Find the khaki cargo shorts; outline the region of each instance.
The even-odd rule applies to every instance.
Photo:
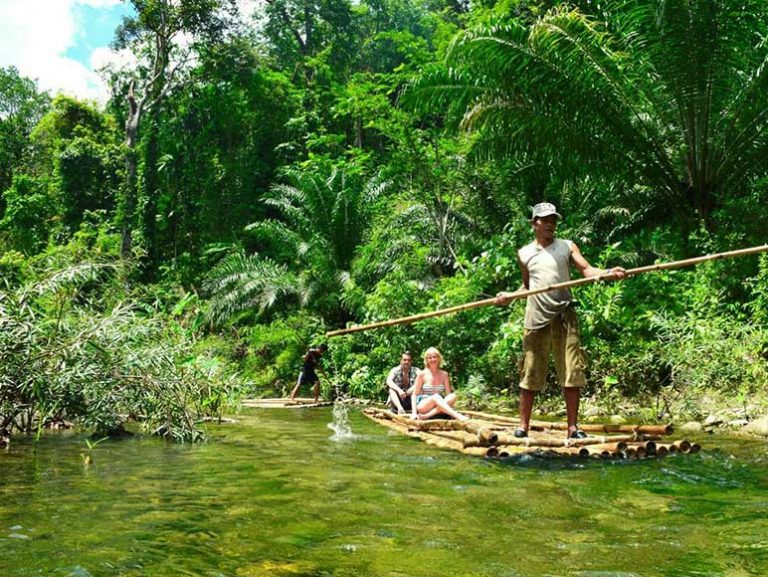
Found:
[[[572,306],[559,315],[546,327],[536,330],[525,329],[523,339],[523,356],[520,362],[520,388],[538,392],[545,388],[548,366],[549,353],[553,352],[558,381],[564,387],[583,387],[586,383],[586,357],[582,348],[578,319]]]

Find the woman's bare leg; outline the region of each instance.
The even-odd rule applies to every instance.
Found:
[[[421,402],[417,407],[417,411],[422,417],[420,418],[428,419],[440,413],[446,414],[457,420],[466,420],[469,418],[454,410],[452,406],[444,398],[436,394]],[[456,396],[452,394],[448,396],[453,398],[452,400],[455,404]]]

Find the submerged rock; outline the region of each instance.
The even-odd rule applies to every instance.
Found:
[[[768,414],[751,422],[745,426],[741,431],[747,433],[754,435],[768,437]]]
[[[681,432],[685,432],[692,433],[699,432],[703,431],[703,425],[696,421],[690,421],[680,425],[677,429]]]
[[[582,413],[585,418],[595,418],[601,416],[601,412],[599,408],[595,406],[590,406],[585,409]],[[565,415],[565,410],[563,410],[563,415]],[[560,415],[555,415],[558,416]]]
[[[747,419],[735,419],[729,421],[725,424],[728,428],[735,429],[740,429],[750,423]]]
[[[705,419],[704,424],[705,426],[712,427],[718,426],[724,422],[723,418],[719,415],[711,414]]]

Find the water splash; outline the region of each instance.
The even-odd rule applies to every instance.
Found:
[[[332,412],[333,417],[332,422],[327,425],[329,429],[333,430],[334,434],[330,439],[334,441],[343,441],[356,438],[356,435],[352,432],[349,420],[347,405],[342,398],[337,398],[334,404]]]

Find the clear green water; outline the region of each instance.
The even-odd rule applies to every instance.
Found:
[[[299,410],[256,410],[242,417],[240,424],[211,429],[213,441],[200,446],[171,446],[152,439],[132,439],[101,444],[94,451],[94,464],[87,468],[82,463],[83,437],[72,434],[49,435],[38,447],[21,441],[0,455],[0,577],[33,576],[454,576],[723,576],[768,576],[768,445],[756,441],[703,438],[707,451],[697,455],[627,463],[588,462],[577,465],[527,459],[500,464],[442,451],[393,434],[353,412],[350,420],[357,439],[341,442],[330,440],[330,409]]]

